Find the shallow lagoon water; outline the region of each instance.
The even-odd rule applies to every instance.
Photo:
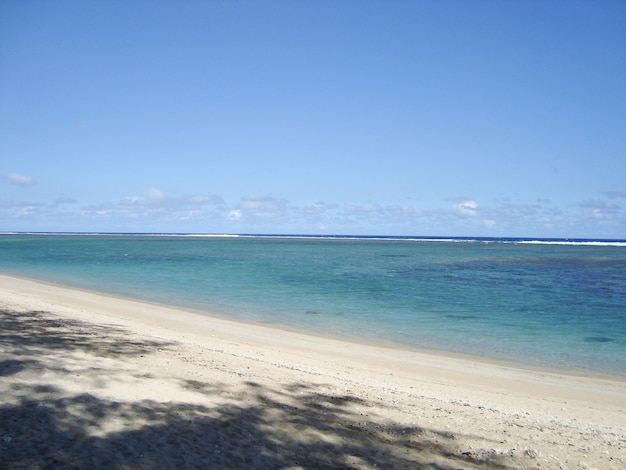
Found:
[[[430,348],[535,366],[626,377],[626,245],[625,241],[473,239],[352,238],[344,237],[202,237],[158,235],[106,235],[0,234],[0,271],[112,294],[180,306],[246,322],[253,322],[363,342],[415,349]]]

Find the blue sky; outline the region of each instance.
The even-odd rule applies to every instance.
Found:
[[[9,1],[0,2],[0,231],[96,231],[354,234],[626,238],[626,2],[620,1],[164,1]]]

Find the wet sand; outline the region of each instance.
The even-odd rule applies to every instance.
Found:
[[[148,468],[275,468],[288,469],[331,468],[439,468],[579,468],[626,469],[626,381],[527,369],[471,359],[362,345],[234,322],[169,307],[123,299],[0,275],[0,468]]]

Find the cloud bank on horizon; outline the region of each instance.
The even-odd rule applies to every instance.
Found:
[[[196,233],[277,233],[445,236],[449,235],[486,236],[527,236],[599,238],[621,238],[626,212],[626,191],[608,191],[599,198],[580,201],[565,212],[547,199],[530,202],[513,201],[503,198],[481,206],[473,199],[449,201],[437,208],[422,209],[409,205],[387,205],[370,201],[361,203],[314,202],[297,205],[285,199],[268,196],[248,195],[234,201],[228,201],[218,195],[171,196],[156,188],[150,188],[140,195],[125,196],[119,200],[82,205],[76,200],[61,198],[49,201],[3,201],[0,207],[3,221],[12,221],[12,231],[82,231]],[[63,225],[50,227],[41,223],[52,220],[63,221]]]
[[[501,236],[626,238],[626,62],[620,44],[626,44],[626,3],[620,2],[428,2],[277,2],[135,2],[110,4],[64,0],[54,5],[4,1],[0,6],[0,231],[35,231],[255,233],[458,236]]]

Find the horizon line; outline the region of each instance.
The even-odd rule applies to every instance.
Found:
[[[385,235],[363,234],[336,234],[258,233],[178,232],[154,232],[82,231],[0,231],[0,235],[88,235],[95,236],[99,235],[106,236],[162,236],[197,237],[234,238],[238,237],[279,238],[360,239],[403,240],[446,241],[498,241],[521,242],[565,242],[578,243],[591,242],[626,243],[626,239],[616,238],[561,237],[538,237],[516,236],[472,236],[432,235]]]

